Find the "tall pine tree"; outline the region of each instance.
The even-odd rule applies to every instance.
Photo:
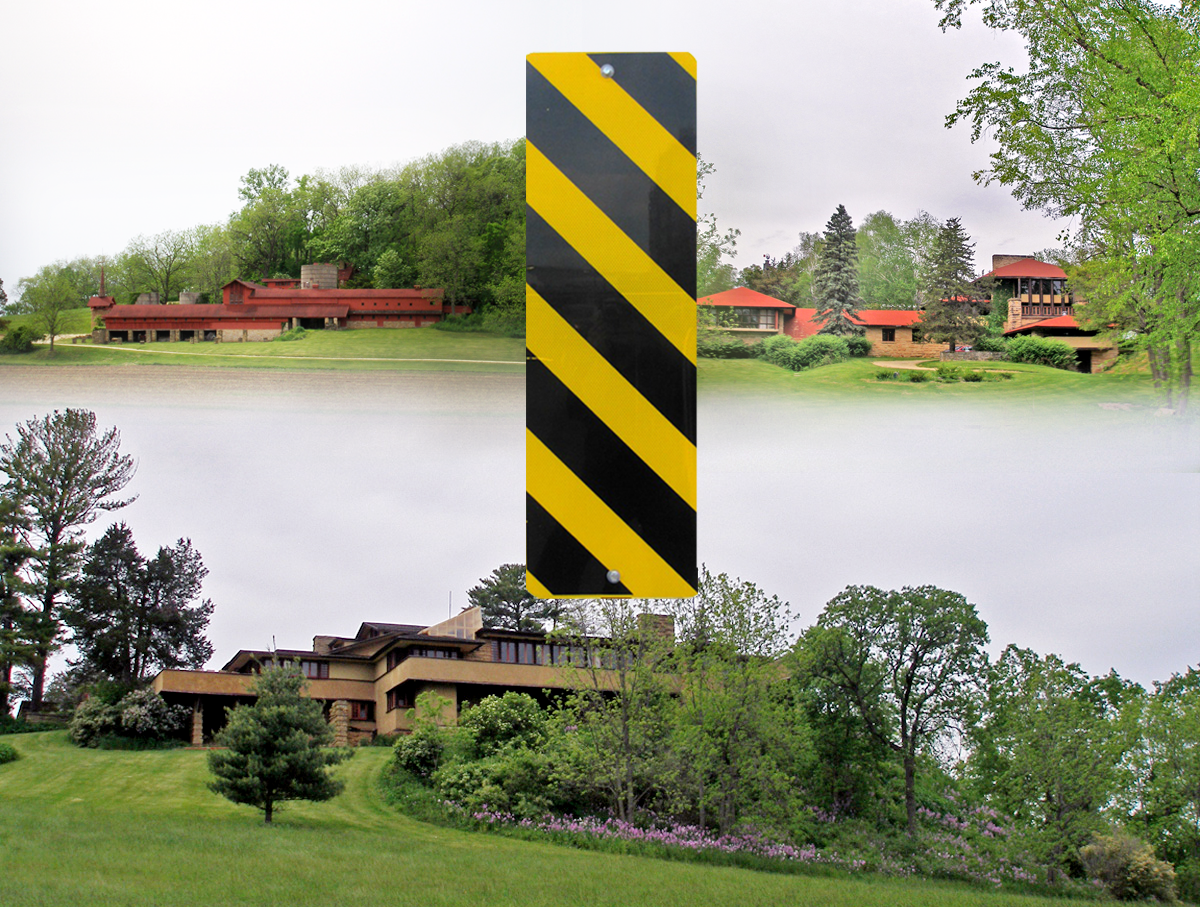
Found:
[[[931,254],[925,264],[920,282],[924,310],[920,324],[921,332],[926,339],[937,341],[949,341],[954,349],[958,344],[974,344],[987,332],[986,320],[981,316],[989,310],[989,301],[980,298],[983,288],[974,283],[974,246],[962,226],[959,217],[949,219],[939,230]]]
[[[820,332],[844,336],[862,334],[862,328],[851,320],[851,316],[856,315],[862,304],[859,292],[857,261],[856,233],[849,215],[843,205],[839,205],[826,226],[824,234],[825,241],[814,277],[814,293],[817,309],[814,320],[821,324]]]

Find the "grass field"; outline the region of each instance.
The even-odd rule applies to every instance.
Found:
[[[232,804],[208,792],[204,752],[189,750],[138,752],[78,750],[59,732],[5,737],[23,757],[0,768],[0,903],[8,907],[143,905],[329,905],[333,904],[444,905],[702,905],[717,904],[843,907],[917,907],[1009,907],[1061,904],[1062,900],[986,891],[960,884],[888,879],[786,875],[578,850],[429,826],[399,815],[383,803],[377,782],[390,750],[366,747],[338,769],[348,785],[345,793],[327,804],[287,804],[271,827],[264,825],[257,810]]]
[[[425,328],[333,331],[312,331],[299,340],[237,343],[159,343],[94,345],[57,341],[53,354],[45,344],[28,354],[0,354],[0,365],[51,366],[100,365],[184,365],[192,367],[350,370],[443,370],[512,373],[524,367],[524,340],[479,333],[446,332]]]

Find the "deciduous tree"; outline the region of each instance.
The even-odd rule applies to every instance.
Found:
[[[328,747],[334,733],[325,720],[319,702],[303,695],[305,680],[297,666],[288,664],[265,668],[252,685],[257,700],[251,705],[240,705],[228,711],[228,722],[216,740],[226,749],[210,751],[207,764],[217,779],[209,784],[210,789],[234,802],[253,806],[263,811],[265,823],[271,823],[278,804],[296,800],[325,801],[339,794],[345,785],[330,776],[329,768],[345,759],[349,752]]]
[[[119,509],[134,500],[117,498],[137,469],[131,457],[120,453],[120,434],[115,427],[98,434],[94,412],[68,408],[18,425],[16,440],[8,435],[0,446],[0,471],[6,476],[4,491],[18,502],[29,521],[24,541],[35,551],[32,561],[38,611],[45,626],[51,629],[50,637],[39,643],[33,662],[32,704],[35,710],[41,707],[47,658],[54,647],[53,640],[60,626],[59,597],[68,587],[78,571],[82,530],[101,513]]]
[[[858,715],[866,732],[898,756],[904,769],[908,833],[916,834],[916,773],[919,753],[934,751],[945,733],[959,726],[978,688],[986,660],[987,627],[963,595],[929,586],[909,587],[887,592],[871,586],[849,586],[828,603],[814,626],[808,629],[797,644],[797,670],[821,681],[829,692],[840,697],[840,707]]]
[[[19,284],[21,293],[20,310],[33,316],[33,322],[50,340],[50,348],[52,353],[55,337],[63,333],[68,311],[83,305],[86,299],[72,279],[72,275],[63,267],[56,265],[42,267],[35,277],[22,279]]]

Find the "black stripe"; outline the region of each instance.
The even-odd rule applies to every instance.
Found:
[[[696,366],[577,253],[530,207],[526,219],[527,282],[620,374],[694,445],[696,436]]]
[[[693,219],[596,126],[531,65],[527,63],[527,137],[552,163],[691,297],[695,297],[696,271],[696,227]]]
[[[556,457],[691,586],[696,586],[696,511],[567,388],[540,360],[526,362],[527,400],[537,400],[537,406],[527,406],[527,427]],[[620,570],[619,563],[608,566]]]
[[[592,595],[629,595],[629,590],[623,583],[609,583],[606,575],[609,568],[599,562],[531,496],[527,494],[527,563],[529,571],[553,594]]]
[[[614,80],[692,153],[696,154],[696,80],[672,58],[666,53],[615,53],[589,55],[597,65],[611,64],[614,68]]]

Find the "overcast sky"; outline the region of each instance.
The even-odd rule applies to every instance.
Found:
[[[224,221],[237,206],[239,178],[251,168],[279,163],[295,175],[347,165],[383,166],[408,161],[463,141],[512,139],[524,133],[524,56],[545,51],[688,51],[698,59],[699,151],[718,168],[704,200],[724,227],[741,229],[740,265],[794,248],[799,231],[819,231],[840,202],[857,222],[880,208],[907,220],[923,208],[941,220],[958,215],[976,242],[977,268],[986,268],[993,252],[1032,252],[1054,245],[1060,226],[1019,208],[1002,187],[977,187],[970,174],[986,163],[987,144],[972,146],[966,128],[945,129],[942,121],[968,89],[967,73],[987,60],[1020,61],[1020,46],[973,23],[960,32],[940,33],[932,0],[749,0],[735,5],[704,0],[514,0],[459,0],[453,3],[361,0],[341,4],[218,0],[201,4],[109,0],[104,3],[45,0],[0,5],[0,276],[8,289],[52,260],[120,252],[134,236]]]

